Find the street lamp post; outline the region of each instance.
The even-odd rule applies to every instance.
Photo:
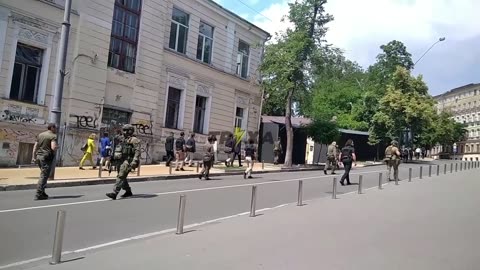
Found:
[[[426,50],[422,56],[414,63],[414,68],[418,62],[431,50],[434,46],[440,42],[445,41],[446,38],[444,37],[439,38],[434,44],[430,45],[432,46],[427,50]]]

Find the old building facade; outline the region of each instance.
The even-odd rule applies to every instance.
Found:
[[[73,0],[70,36],[62,108],[62,165],[77,165],[82,153],[80,149],[89,134],[114,133],[125,123],[133,123],[142,142],[142,163],[160,162],[164,154],[164,139],[171,131],[178,135],[182,130],[187,134],[195,131],[200,152],[208,134],[218,134],[239,127],[248,134],[254,134],[258,130],[262,96],[258,81],[258,67],[261,61],[264,46],[269,34],[209,0]],[[12,166],[30,163],[34,137],[44,129],[49,118],[56,70],[58,44],[63,13],[64,0],[0,0],[0,166]]]
[[[434,97],[437,102],[437,108],[438,112],[445,111],[452,113],[453,117],[457,122],[466,124],[467,128],[466,140],[461,142],[457,142],[457,153],[453,156],[453,146],[449,146],[445,149],[441,146],[435,147],[432,151],[433,155],[438,158],[441,153],[448,153],[450,157],[463,160],[479,160],[480,156],[480,84],[469,84],[467,85],[453,89],[443,94]]]

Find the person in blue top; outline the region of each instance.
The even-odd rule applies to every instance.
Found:
[[[110,159],[112,154],[111,141],[107,132],[105,132],[100,140],[100,151],[101,159],[100,163],[105,166],[105,170],[109,167]]]

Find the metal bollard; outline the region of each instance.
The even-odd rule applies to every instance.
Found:
[[[102,176],[102,171],[103,169],[101,161],[99,165],[98,177],[101,178]]]
[[[140,175],[141,166],[139,162],[137,169],[137,176],[141,176]]]
[[[447,164],[444,164],[444,174],[448,173],[447,172]]]
[[[455,163],[455,172],[458,172],[458,163]]]
[[[199,168],[200,162],[197,162],[196,166],[197,164],[196,169],[197,174],[199,172]]]
[[[437,165],[437,176],[439,176],[440,172],[440,165]]]
[[[429,165],[429,177],[432,177],[432,165]]]
[[[409,168],[409,182],[413,181],[412,180],[412,168]]]
[[[298,191],[298,197],[297,206],[302,206],[303,204],[303,180],[299,180]]]
[[[379,190],[383,189],[382,186],[382,182],[383,174],[381,173],[379,173],[378,189],[381,189]]]
[[[471,162],[468,162],[468,168],[470,171],[471,167]]]
[[[463,169],[463,162],[461,162],[460,165],[460,171],[464,170]]]
[[[253,184],[252,189],[251,202],[250,217],[254,217],[257,215],[255,214],[256,208],[256,194],[257,186]]]
[[[363,192],[363,175],[359,175],[359,183],[358,190],[358,194],[362,194]]]
[[[177,227],[176,234],[183,234],[184,232],[184,223],[185,211],[186,199],[186,195],[180,195],[180,199],[179,206],[177,221]]]
[[[264,160],[262,160],[262,169],[263,171],[265,167],[264,164]]]
[[[170,163],[169,165],[169,173],[171,176],[172,172],[172,167]]]
[[[66,211],[64,210],[58,210],[57,213],[56,229],[55,230],[54,243],[53,247],[52,260],[49,264],[55,265],[60,263],[61,261],[61,257],[63,241],[64,232],[66,215]]]
[[[419,179],[422,179],[423,175],[423,166],[421,166],[420,169]]]
[[[333,180],[332,198],[333,199],[337,199],[337,178],[334,177]]]
[[[450,173],[453,173],[453,163],[451,163],[450,169]]]

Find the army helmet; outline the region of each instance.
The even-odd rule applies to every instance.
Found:
[[[394,139],[391,143],[391,145],[396,146],[398,146],[398,142],[395,140]]]
[[[134,126],[130,124],[125,124],[122,128],[122,129],[124,133],[124,134],[133,135],[135,130]]]

